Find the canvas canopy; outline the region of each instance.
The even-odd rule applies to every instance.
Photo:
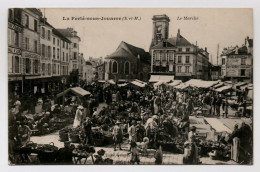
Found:
[[[141,87],[142,87],[142,88],[146,86],[146,83],[142,81],[138,80],[135,80],[130,83],[136,86]]]
[[[75,88],[70,88],[62,92],[57,95],[57,98],[67,94],[71,92],[72,93],[78,96],[82,97],[87,95],[91,95],[91,93],[85,90],[80,87],[73,87]]]
[[[163,82],[167,82],[172,81],[174,80],[174,76],[166,75],[151,75],[151,77],[149,81],[150,82],[161,82],[159,81]]]
[[[114,85],[117,84],[112,80],[108,80],[107,83]]]
[[[180,80],[174,80],[174,81],[168,84],[168,86],[172,86],[173,87],[181,84],[183,82]]]
[[[219,83],[213,86],[213,88],[217,89],[218,88],[224,86],[224,83],[222,82]]]
[[[219,83],[221,81],[206,81],[198,79],[192,79],[186,82],[185,83],[193,87],[204,88],[208,88],[213,86]]]
[[[157,82],[153,85],[155,86],[159,86],[165,84],[163,85],[167,85],[167,83],[163,81],[158,81],[160,82]]]
[[[229,90],[232,89],[232,86],[223,86],[219,88],[214,91],[220,92],[224,92]]]
[[[124,87],[128,85],[128,83],[123,83],[125,84],[116,84],[120,87]]]
[[[233,132],[218,119],[214,118],[205,118],[205,119],[208,123],[217,133],[226,132],[230,134]]]
[[[181,84],[176,86],[175,88],[178,89],[184,89],[190,86],[190,85],[185,83],[181,83]]]

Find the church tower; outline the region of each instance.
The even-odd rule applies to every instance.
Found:
[[[169,24],[170,20],[168,16],[164,14],[162,15],[154,15],[152,19],[153,21],[153,30],[152,41],[150,47],[150,48],[161,42],[162,40],[167,39],[168,39],[169,29]]]

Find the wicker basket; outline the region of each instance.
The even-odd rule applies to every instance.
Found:
[[[59,135],[60,141],[63,142],[70,140],[69,139],[68,133],[66,132],[60,132]]]
[[[70,141],[73,143],[80,143],[80,141],[79,134],[70,134],[69,137],[70,137]]]
[[[103,146],[104,142],[104,138],[101,138],[97,139],[93,139],[94,146]]]

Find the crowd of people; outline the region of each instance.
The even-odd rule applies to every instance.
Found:
[[[183,90],[165,88],[159,88],[155,89],[152,84],[148,84],[145,88],[125,87],[120,87],[115,84],[106,85],[95,83],[88,85],[82,83],[77,85],[91,92],[93,97],[97,101],[96,106],[101,102],[106,102],[106,105],[100,110],[92,104],[85,101],[78,101],[70,99],[66,100],[65,105],[70,105],[72,100],[77,106],[73,112],[75,116],[73,124],[73,128],[81,127],[81,139],[83,144],[93,144],[92,127],[100,127],[104,130],[111,129],[114,142],[114,150],[121,150],[124,136],[128,135],[129,150],[132,157],[131,162],[132,164],[140,162],[139,151],[145,156],[148,148],[153,148],[157,150],[155,156],[156,164],[162,164],[162,146],[158,141],[161,130],[172,137],[181,137],[186,139],[185,145],[190,147],[192,153],[189,153],[183,162],[191,164],[196,164],[201,163],[199,159],[199,154],[196,137],[196,127],[190,127],[189,117],[192,115],[196,116],[200,113],[206,115],[221,116],[221,107],[223,112],[223,117],[228,117],[229,104],[227,100],[227,96],[219,94],[211,90],[194,88],[190,88]],[[18,96],[11,104],[9,116],[9,151],[12,156],[13,148],[22,146],[30,140],[31,131],[27,124],[26,117],[22,114],[26,109],[30,113],[34,113],[34,108],[35,104],[26,102],[26,100],[22,101]],[[43,108],[45,112],[52,113],[52,101],[54,101],[54,96],[43,97]],[[238,94],[240,103],[242,98],[241,94]],[[33,102],[37,103],[37,98],[35,97]]]

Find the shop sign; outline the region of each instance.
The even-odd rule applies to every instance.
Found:
[[[9,28],[16,31],[21,32],[22,32],[22,28],[9,22],[8,23],[8,28]]]
[[[40,58],[41,56],[37,54],[33,53],[25,52],[23,52],[23,57],[28,58]]]
[[[14,48],[12,47],[8,47],[8,52],[11,53],[20,55],[22,53],[21,50],[21,49]]]

